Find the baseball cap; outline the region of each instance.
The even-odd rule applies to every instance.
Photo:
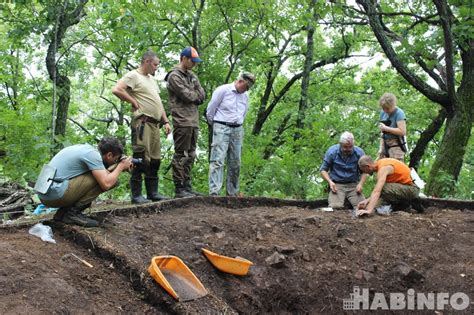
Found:
[[[197,50],[193,47],[189,47],[191,46],[184,48],[181,53],[181,56],[185,56],[186,57],[191,58],[192,61],[198,63],[202,62],[202,61],[199,57]]]

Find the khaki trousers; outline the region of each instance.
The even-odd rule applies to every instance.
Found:
[[[356,208],[359,202],[363,201],[365,198],[363,194],[357,194],[356,188],[358,183],[340,184],[336,183],[337,193],[333,193],[330,189],[329,193],[328,200],[329,207],[336,209],[343,209],[346,197],[351,204],[353,208]]]
[[[55,200],[41,200],[42,203],[49,207],[58,207],[81,206],[89,204],[97,198],[100,194],[104,192],[97,182],[93,176],[91,172],[87,172],[86,174],[80,175],[69,180],[68,187],[63,197],[59,199]]]
[[[403,162],[404,160],[405,153],[398,144],[398,140],[396,139],[384,139],[385,143],[389,146],[388,151],[388,156],[385,151],[385,147],[382,143],[379,151],[380,153],[378,158],[380,159],[385,158],[393,158],[399,160]]]
[[[132,135],[132,147],[134,154],[134,158],[142,158],[148,163],[152,160],[161,160],[160,128],[159,124],[153,123],[147,121],[145,122],[146,117],[140,116],[132,119],[131,127]]]

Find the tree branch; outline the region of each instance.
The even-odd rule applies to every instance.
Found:
[[[445,57],[447,81],[446,83],[447,87],[448,98],[451,100],[451,104],[455,104],[456,95],[455,86],[455,77],[453,63],[453,50],[454,52],[453,44],[453,40],[447,7],[446,1],[442,0],[433,0],[436,7],[441,20],[441,24],[443,31],[445,53]]]
[[[75,124],[86,133],[89,135],[93,136],[96,141],[98,142],[101,140],[97,138],[94,135],[78,122],[72,118],[68,117],[70,118],[67,119]]]
[[[193,41],[192,46],[199,50],[200,48],[199,24],[202,12],[204,8],[205,0],[200,0],[200,7],[197,8],[196,13],[193,18],[193,26],[191,32],[193,37]]]
[[[357,3],[362,5],[369,20],[370,25],[380,45],[393,66],[412,86],[429,99],[447,108],[451,106],[446,92],[435,89],[426,83],[416,75],[402,62],[392,46],[390,41],[387,37],[384,32],[383,26],[378,17],[380,15],[376,10],[371,0],[357,0]]]
[[[10,88],[7,82],[4,82],[5,88],[5,89],[7,93],[8,98],[15,112],[16,110],[17,112],[17,104],[15,99],[14,101],[14,99],[10,94],[9,89],[10,91]]]
[[[437,116],[432,121],[428,127],[422,132],[414,148],[410,154],[410,161],[409,166],[417,169],[429,143],[431,142],[437,133],[442,127],[447,116],[447,111],[442,107]]]
[[[41,98],[48,102],[50,101],[41,91],[38,86],[36,81],[34,77],[27,66],[25,66],[25,67],[31,78],[34,84],[35,88],[40,96],[41,96]]]
[[[430,69],[423,59],[422,59],[420,54],[416,53],[413,57],[417,63],[437,84],[443,91],[447,91],[446,85],[442,78],[436,74],[433,70],[434,69]]]

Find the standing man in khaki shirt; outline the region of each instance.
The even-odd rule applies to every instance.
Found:
[[[157,201],[169,198],[163,196],[158,193],[158,175],[161,159],[160,136],[160,126],[164,126],[167,135],[171,132],[171,128],[159,94],[159,90],[156,82],[153,77],[160,62],[159,58],[153,51],[149,50],[142,57],[141,64],[139,68],[128,73],[121,79],[117,83],[111,92],[122,100],[132,105],[132,121],[131,125],[132,133],[132,143],[133,157],[143,159],[143,163],[138,164],[133,168],[130,182],[132,197],[132,203],[140,204],[148,202],[148,200]],[[145,185],[147,193],[147,200],[142,195],[142,173],[145,173]]]
[[[204,103],[205,93],[197,77],[191,70],[196,64],[202,62],[195,48],[191,47],[187,47],[181,51],[180,59],[180,63],[176,66],[166,75],[165,80],[167,84],[171,114],[173,119],[173,135],[175,151],[172,163],[173,171],[173,180],[175,184],[175,195],[177,198],[194,196],[200,194],[192,190],[191,177],[191,171],[194,160],[196,156],[196,146],[198,137],[199,125],[199,113],[198,106]]]

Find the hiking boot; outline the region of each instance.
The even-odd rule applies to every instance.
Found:
[[[53,217],[53,220],[57,222],[62,222],[64,216],[66,212],[70,210],[70,207],[60,207],[56,212]]]
[[[425,210],[424,206],[423,206],[420,198],[417,198],[412,201],[412,208],[418,212],[419,213],[423,213]]]
[[[194,195],[197,196],[203,196],[205,195],[201,193],[193,190],[191,182],[191,180],[185,180],[183,185],[185,190],[189,193]]]
[[[186,190],[182,183],[175,183],[175,198],[181,198],[190,197],[194,197],[195,195]]]
[[[131,199],[131,203],[134,204],[145,204],[150,202],[150,200],[146,199],[144,196],[140,195],[136,197],[132,197]]]
[[[62,223],[77,225],[85,227],[98,227],[99,225],[98,221],[86,216],[81,212],[89,206],[88,204],[87,206],[71,207],[69,211],[66,211],[62,219]]]

